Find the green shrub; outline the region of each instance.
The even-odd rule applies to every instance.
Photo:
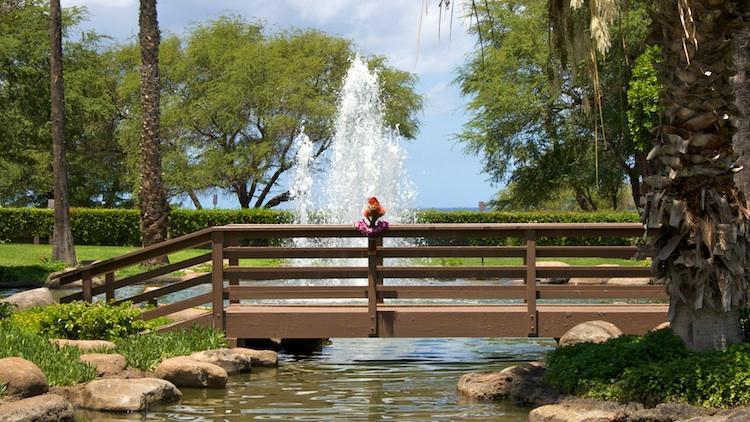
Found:
[[[640,336],[622,336],[599,344],[587,343],[555,349],[548,357],[547,381],[565,393],[598,399],[624,401],[636,401],[651,405],[663,402],[678,401],[700,406],[719,407],[743,406],[750,404],[750,343],[731,346],[727,350],[696,353],[687,349],[679,337],[675,336],[668,328]]]
[[[73,236],[77,244],[90,245],[140,246],[139,217],[139,209],[106,209],[72,208],[71,213],[71,221]],[[169,222],[169,237],[173,238],[209,227],[234,223],[255,223],[272,224],[292,222],[292,214],[286,211],[260,209],[238,210],[183,210],[179,209],[170,211]],[[28,242],[36,235],[45,237],[52,233],[53,209],[13,208],[0,208],[0,241]]]
[[[125,356],[128,366],[138,368],[145,371],[152,371],[162,360],[172,357],[186,355],[198,351],[227,347],[223,331],[210,328],[195,326],[189,330],[178,330],[160,334],[152,333],[141,335],[131,336],[114,340],[117,346],[117,352]]]
[[[72,302],[65,304],[45,307],[38,311],[40,315],[38,321],[39,333],[50,338],[83,339],[101,339],[110,340],[141,332],[149,327],[140,317],[140,310],[133,308],[128,301],[119,305],[113,305],[102,302],[91,303],[83,302]]]
[[[10,317],[10,322],[16,327],[28,333],[35,334],[40,334],[40,321],[45,311],[45,307],[34,307],[25,310],[13,313]]]
[[[55,261],[49,261],[34,265],[12,266],[0,266],[0,283],[7,282],[16,282],[20,281],[25,282],[32,282],[38,284],[42,284],[51,273],[64,269],[66,265],[64,263]]]
[[[91,380],[97,376],[94,368],[85,364],[80,361],[81,351],[74,347],[64,347],[60,348],[50,343],[48,339],[36,334],[30,333],[16,326],[11,322],[0,322],[0,358],[11,357],[19,357],[29,360],[38,366],[46,376],[50,386],[72,385]]]
[[[8,318],[12,315],[16,308],[14,304],[9,302],[0,302],[0,320],[3,320]]]

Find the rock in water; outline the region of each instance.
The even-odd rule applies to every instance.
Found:
[[[84,354],[79,357],[81,361],[95,367],[98,375],[101,376],[115,375],[126,369],[126,361],[125,357],[119,354],[88,353],[90,354]]]
[[[195,361],[213,364],[221,367],[229,374],[236,374],[242,372],[249,372],[251,369],[251,358],[244,354],[228,349],[215,349],[192,353],[189,357]]]
[[[55,394],[45,394],[21,400],[0,405],[0,420],[4,422],[70,422],[74,421],[74,406],[63,397]]]
[[[539,405],[557,402],[561,398],[561,394],[542,380],[545,369],[544,365],[538,362],[524,364],[509,367],[499,372],[471,373],[463,375],[458,381],[457,390],[464,396],[478,400],[496,400],[510,398],[530,405]]]
[[[13,303],[19,311],[38,306],[44,306],[56,304],[58,303],[53,297],[49,289],[45,287],[42,287],[21,292],[2,299],[0,299],[0,302],[6,302]]]
[[[178,401],[183,394],[170,382],[162,379],[152,378],[142,378],[138,379],[106,379],[90,381],[83,390],[82,407],[89,409],[116,412],[130,412],[143,411],[154,405],[163,404]]]
[[[16,357],[9,357],[0,360],[0,384],[6,384],[6,389],[5,394],[22,398],[34,396],[46,393],[49,388],[46,376],[35,364],[27,360]]]
[[[158,365],[155,371],[155,376],[169,381],[180,387],[205,388],[223,388],[226,384],[228,376],[227,372],[221,367],[217,365],[209,363],[199,362],[186,356],[180,356],[164,360]]]
[[[238,347],[230,349],[233,352],[244,354],[250,358],[253,367],[278,367],[278,355],[276,352],[269,350],[260,350]]]
[[[595,343],[600,343],[612,338],[618,337],[623,334],[621,330],[613,324],[606,321],[597,320],[593,321],[589,321],[576,325],[566,332],[561,338],[559,344],[561,346],[571,346],[576,344],[588,342]]]

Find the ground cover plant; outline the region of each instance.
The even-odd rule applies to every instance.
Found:
[[[547,381],[565,393],[586,397],[627,402],[636,401],[651,405],[666,402],[680,402],[709,407],[734,407],[750,405],[750,343],[732,345],[723,351],[697,352],[690,351],[679,338],[667,328],[641,336],[625,335],[599,344],[587,343],[555,349],[548,357]]]
[[[194,352],[227,347],[224,333],[220,330],[203,327],[195,326],[189,330],[177,330],[158,334],[134,335],[114,340],[117,346],[116,351],[125,356],[128,366],[137,368],[146,371],[151,371],[164,359],[177,356],[188,355]]]
[[[0,321],[0,358],[13,357],[20,357],[36,364],[46,376],[50,386],[72,385],[91,380],[96,377],[96,370],[80,361],[81,351],[74,347],[59,347],[50,343],[48,338],[28,331],[16,325],[10,320]]]

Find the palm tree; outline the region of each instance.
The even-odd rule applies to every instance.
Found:
[[[733,123],[739,112],[734,102],[731,38],[748,25],[738,15],[740,2],[731,0],[662,0],[656,22],[660,43],[665,54],[663,75],[665,120],[649,158],[657,164],[659,172],[647,180],[653,189],[646,197],[644,220],[649,230],[661,225],[661,231],[650,236],[650,245],[656,252],[652,268],[666,285],[670,298],[670,319],[673,329],[692,349],[701,350],[722,347],[741,340],[738,311],[745,301],[747,290],[747,278],[745,274],[750,254],[748,247],[749,215],[744,196],[734,183],[733,176],[740,169],[735,165],[732,138],[736,130]]]
[[[162,181],[162,172],[160,148],[160,82],[158,57],[160,40],[156,6],[156,0],[140,0],[139,17],[139,37],[141,57],[141,87],[140,92],[143,117],[140,147],[141,155],[141,177],[139,195],[141,213],[140,232],[143,246],[149,246],[167,239],[168,205]]]
[[[732,141],[736,121],[745,119],[735,106],[732,79],[732,39],[749,27],[740,14],[744,2],[737,0],[655,0],[654,28],[664,55],[662,74],[663,96],[666,114],[648,157],[658,172],[644,179],[651,188],[645,197],[643,220],[648,232],[648,249],[654,252],[652,267],[658,281],[665,284],[670,297],[669,317],[673,331],[695,350],[719,348],[741,340],[738,311],[744,304],[747,292],[747,279],[745,273],[750,257],[748,210],[742,193],[734,183],[733,177],[740,167],[735,165]],[[575,31],[585,31],[591,36],[584,49],[591,58],[598,52],[605,52],[609,45],[609,28],[616,19],[618,8],[625,7],[616,0],[548,0],[553,37],[573,50],[581,51],[580,39],[590,37],[574,37]],[[589,28],[575,28],[570,12],[585,7],[589,12]],[[479,19],[478,2],[471,1],[471,14]]]
[[[60,0],[50,0],[50,38],[51,42],[50,73],[51,103],[51,133],[53,148],[54,208],[54,223],[52,245],[52,259],[62,261],[73,266],[77,262],[71,227],[68,196],[68,184],[67,167],[65,155],[64,126],[65,121],[64,104],[64,91],[62,59],[62,25]]]

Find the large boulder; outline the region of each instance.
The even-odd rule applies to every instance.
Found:
[[[627,420],[627,415],[626,406],[618,403],[600,402],[592,402],[591,403],[585,402],[581,403],[577,402],[546,405],[534,409],[529,413],[528,422],[605,422]],[[599,403],[610,403],[608,405]]]
[[[536,268],[551,267],[570,267],[570,265],[566,263],[558,261],[536,261]],[[563,284],[568,282],[570,278],[568,277],[554,277],[550,278],[538,278],[538,283],[549,284]]]
[[[238,347],[230,349],[233,352],[243,354],[251,359],[251,365],[254,367],[278,367],[278,354],[271,350],[260,350]]]
[[[74,406],[62,396],[54,394],[45,394],[29,398],[0,405],[0,420],[4,422],[66,422],[74,420]]]
[[[220,366],[210,363],[199,362],[186,356],[180,356],[163,360],[157,367],[154,372],[156,377],[168,380],[179,387],[206,388],[223,388],[226,384],[228,376],[227,372]]]
[[[0,384],[4,384],[6,388],[5,394],[22,398],[34,396],[46,393],[49,388],[46,376],[35,364],[27,360],[17,357],[9,357],[0,360]]]
[[[132,412],[143,411],[154,405],[174,402],[180,400],[182,394],[173,384],[166,380],[154,378],[142,378],[138,379],[104,379],[91,381],[84,389],[81,406],[88,409],[117,412]]]
[[[106,376],[118,374],[125,370],[126,366],[126,361],[125,357],[119,354],[90,353],[79,356],[81,361],[88,364],[96,369],[98,376]]]
[[[56,304],[57,302],[52,295],[50,290],[46,287],[42,287],[21,292],[2,299],[0,299],[0,302],[7,302],[12,303],[16,306],[16,310],[23,310],[37,306],[46,306]]]
[[[59,347],[64,347],[66,346],[75,347],[82,351],[90,352],[97,351],[104,351],[116,349],[115,343],[105,340],[81,340],[59,339],[50,339],[51,342]]]
[[[189,357],[195,361],[213,364],[221,367],[229,374],[236,374],[242,372],[249,372],[251,369],[251,364],[252,360],[250,356],[228,349],[215,349],[192,353]]]
[[[652,284],[651,279],[647,277],[619,277],[617,278],[611,278],[607,281],[606,285],[636,286],[640,286]]]
[[[509,367],[499,372],[471,373],[463,375],[459,380],[457,386],[458,392],[464,397],[477,400],[488,400],[511,399],[530,405],[539,405],[557,402],[561,398],[561,394],[542,380],[545,369],[544,365],[538,362],[533,362]]]
[[[595,343],[600,343],[612,338],[618,337],[623,334],[621,330],[610,322],[598,320],[581,323],[573,327],[562,336],[559,342],[560,346],[571,346],[576,344],[588,342]]]

